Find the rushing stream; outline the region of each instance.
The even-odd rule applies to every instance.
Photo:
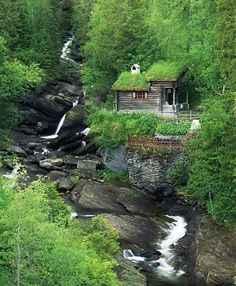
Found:
[[[185,236],[187,230],[186,229],[187,224],[184,218],[180,216],[170,216],[166,215],[167,218],[173,219],[173,222],[167,222],[167,228],[162,230],[168,235],[162,240],[158,243],[156,248],[161,254],[160,258],[156,260],[150,261],[146,261],[145,257],[134,255],[132,251],[127,249],[123,250],[124,259],[125,258],[135,263],[145,263],[152,268],[157,280],[164,280],[172,282],[178,280],[184,273],[184,271],[180,269],[175,269],[174,265],[175,261],[175,253],[174,249],[180,239]]]

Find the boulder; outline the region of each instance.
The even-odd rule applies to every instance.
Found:
[[[90,159],[78,160],[77,167],[77,168],[82,177],[87,178],[91,178],[94,174],[96,172],[98,164],[99,164],[99,160],[96,158],[92,159]]]
[[[104,214],[103,216],[107,219],[110,224],[118,231],[119,239],[128,243],[129,244],[133,244],[141,247],[142,248],[147,248],[157,241],[161,235],[162,232],[158,222],[153,218],[135,215],[129,216],[131,215],[124,215]]]
[[[41,160],[39,163],[40,167],[47,170],[58,170],[62,169],[60,168],[63,164],[64,162],[62,158],[61,158],[51,157],[53,158],[44,159],[46,160]]]
[[[72,96],[77,97],[81,99],[83,96],[83,94],[81,86],[72,85],[72,84],[65,83],[63,87],[61,88],[60,92],[61,92],[66,95],[68,96]]]
[[[72,192],[72,199],[77,205],[78,206],[84,208],[82,209],[87,209],[96,211],[98,210],[107,212],[126,213],[125,209],[119,204],[116,201],[116,195],[108,190],[107,190],[106,186],[100,183],[92,181],[91,182],[87,181],[84,185],[79,184],[79,187],[75,188]]]
[[[125,146],[119,146],[115,148],[105,148],[101,150],[102,160],[102,161],[106,168],[110,169],[111,170],[116,173],[121,174],[121,175],[127,173],[127,165],[126,154],[126,150]]]
[[[35,105],[34,108],[42,113],[47,116],[55,119],[56,120],[60,120],[64,113],[65,114],[67,110],[68,112],[68,106],[58,103],[55,100],[55,96],[53,95],[46,95],[45,97],[39,98],[39,99],[35,101]]]
[[[75,184],[68,178],[62,178],[58,181],[57,188],[59,192],[67,192],[72,190],[75,186]]]
[[[54,171],[50,171],[50,174],[49,172],[48,176],[52,181],[57,181],[68,176],[69,175],[65,172],[61,171],[57,171],[53,170]]]
[[[70,130],[63,132],[63,134],[59,134],[59,136],[50,142],[48,146],[51,148],[56,149],[57,149],[62,146],[75,143],[76,142],[81,142],[81,141],[84,136],[81,133],[77,134],[74,132]],[[82,127],[81,130],[83,129]]]
[[[8,146],[6,150],[10,153],[12,154],[16,154],[18,156],[26,156],[27,154],[25,150],[18,146],[13,145],[9,145],[11,146]]]

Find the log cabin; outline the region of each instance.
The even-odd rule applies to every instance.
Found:
[[[155,64],[145,73],[141,73],[140,66],[136,64],[131,67],[131,72],[123,72],[113,86],[113,88],[116,92],[116,107],[117,111],[135,112],[140,111],[146,111],[156,113],[157,115],[170,116],[174,116],[180,112],[189,109],[189,102],[188,93],[182,94],[178,92],[183,86],[184,66],[180,64],[161,61]]]

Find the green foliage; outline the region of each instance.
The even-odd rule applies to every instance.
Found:
[[[156,129],[156,132],[161,134],[172,135],[185,135],[190,128],[191,124],[192,123],[188,120],[180,120],[182,121],[174,120],[170,121],[166,120],[162,120],[158,125]]]
[[[38,63],[48,71],[58,63],[60,55],[61,45],[60,25],[61,5],[58,5],[55,1],[47,0],[38,1],[32,0],[14,1],[11,0],[7,1],[0,1],[1,10],[0,15],[1,22],[0,29],[1,34],[6,38],[9,47],[14,57],[16,57],[28,64],[34,63]]]
[[[145,79],[145,74],[143,73],[137,74],[133,74],[129,72],[123,72],[115,83],[113,84],[112,89],[115,90],[125,90],[136,91],[134,90],[148,91],[149,89],[149,87],[147,82]]]
[[[160,62],[153,64],[147,72],[146,77],[147,80],[176,80],[179,75],[183,72],[185,66],[182,64],[174,62],[168,62],[160,61]]]
[[[4,112],[1,112],[0,117],[0,146],[6,144],[8,134],[8,130],[15,124],[17,120],[17,116],[16,103],[24,97],[28,89],[40,83],[43,73],[37,64],[32,64],[29,66],[24,65],[21,61],[15,60],[10,59],[9,52],[6,47],[6,43],[2,37],[0,37],[0,59],[1,63],[0,68],[0,109]]]
[[[86,30],[85,32],[87,40],[82,49],[85,63],[82,70],[83,78],[87,94],[99,96],[101,99],[105,99],[106,95],[110,92],[112,85],[122,71],[130,69],[131,65],[138,62],[142,65],[145,60],[145,55],[143,56],[136,51],[140,48],[140,42],[143,46],[142,49],[148,48],[148,42],[143,40],[146,32],[145,22],[144,24],[146,10],[145,1],[134,0],[132,1],[118,1],[114,0],[106,1],[98,0],[96,1],[89,1],[91,4],[86,15],[87,19],[90,19],[89,25],[85,24]],[[80,11],[74,8],[74,14],[81,13]],[[78,31],[78,26],[76,23],[73,28]]]
[[[190,164],[189,160],[186,156],[180,155],[182,156],[177,157],[174,163],[167,171],[167,177],[170,182],[173,186],[178,187],[186,186],[187,183],[189,178],[189,172]]]
[[[59,203],[59,196],[55,194],[53,183],[36,182],[32,185],[23,189],[18,188],[17,192],[8,187],[8,182],[0,178],[0,265],[0,281],[5,285],[23,285],[27,286],[34,285],[42,286],[46,285],[85,286],[105,285],[118,286],[120,284],[113,270],[116,263],[113,257],[118,252],[117,233],[101,218],[96,218],[89,222],[79,222],[69,219],[67,207]],[[67,225],[58,222],[68,220]]]
[[[216,8],[219,16],[217,20],[216,32],[217,34],[217,55],[220,61],[220,66],[221,78],[223,79],[223,83],[227,89],[235,90],[236,82],[236,59],[234,55],[236,54],[236,41],[235,37],[236,29],[235,21],[236,17],[235,1],[231,0],[216,0]]]
[[[128,182],[129,178],[128,175],[121,175],[114,172],[108,169],[104,169],[106,170],[97,170],[95,176],[96,177],[100,178],[101,179],[106,182],[110,182],[111,181],[116,180],[124,182]]]
[[[88,123],[91,125],[91,130],[94,135],[98,137],[98,144],[102,146],[115,146],[127,143],[128,135],[142,136],[153,137],[156,133],[160,133],[168,135],[179,135],[186,134],[190,126],[190,121],[183,121],[167,120],[163,118],[160,118],[153,114],[147,113],[124,113],[112,112],[104,110],[99,110],[89,115]]]
[[[235,200],[236,181],[235,176],[236,165],[235,164],[236,160],[235,129],[236,131],[234,108],[234,100],[233,95],[229,94],[224,98],[210,98],[206,103],[207,108],[201,117],[202,127],[198,134],[190,141],[188,148],[189,157],[192,163],[190,168],[189,179],[188,183],[185,189],[188,193],[197,197],[207,203],[209,211],[215,218],[219,222],[227,221],[231,223],[236,223]]]

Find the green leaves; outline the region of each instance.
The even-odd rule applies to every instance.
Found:
[[[53,183],[40,181],[34,183],[25,189],[21,189],[17,192],[8,188],[6,182],[0,177],[0,281],[6,285],[9,281],[10,285],[35,286],[55,285],[76,286],[104,286],[108,285],[115,286],[121,285],[112,269],[117,265],[113,257],[119,249],[117,241],[117,233],[108,225],[104,219],[97,217],[90,222],[82,223],[84,222],[71,221],[68,209],[61,200],[56,192],[55,187]]]
[[[27,66],[18,60],[10,58],[9,50],[7,50],[5,40],[0,36],[0,108],[3,112],[0,113],[0,145],[4,145],[6,143],[8,130],[16,123],[17,119],[17,111],[15,107],[16,103],[24,97],[28,89],[39,84],[43,75],[42,71],[37,64],[32,64],[29,66]]]
[[[236,140],[235,136],[236,132],[235,117],[233,112],[234,104],[234,100],[232,94],[227,94],[226,98],[215,97],[209,98],[206,104],[206,109],[202,117],[202,125],[201,129],[196,136],[189,142],[188,151],[192,164],[190,168],[189,179],[187,186],[185,190],[192,195],[206,202],[209,211],[219,223],[226,222],[236,224],[236,213],[235,202],[236,182],[235,178],[236,162]]]
[[[98,144],[104,147],[111,146],[116,146],[122,144],[126,144],[128,139],[128,135],[132,135],[152,137],[157,133],[169,135],[182,135],[186,134],[190,127],[190,121],[167,120],[162,118],[160,118],[153,114],[147,113],[124,113],[112,112],[101,109],[93,112],[89,117],[88,122],[91,126],[91,130],[94,135],[98,137]]]

